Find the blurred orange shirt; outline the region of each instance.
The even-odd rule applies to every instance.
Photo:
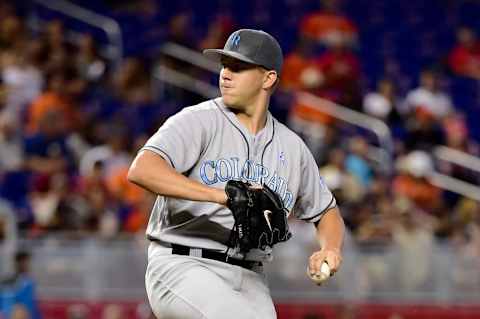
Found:
[[[148,224],[149,219],[149,215],[144,213],[140,209],[136,208],[130,213],[125,222],[123,226],[124,231],[131,233],[134,233],[145,230]]]
[[[301,75],[308,67],[318,67],[315,63],[303,57],[299,54],[294,52],[294,53],[289,54],[285,60],[282,72],[281,83],[283,89],[299,91],[308,91],[302,82]],[[290,115],[309,121],[318,122],[325,124],[331,123],[333,120],[330,116],[306,104],[300,103],[296,98],[292,106]]]
[[[28,133],[34,133],[38,131],[40,123],[44,116],[51,111],[56,111],[62,114],[64,119],[66,128],[69,129],[73,127],[74,120],[75,116],[71,105],[68,100],[60,95],[53,92],[45,92],[32,102],[28,110],[28,116],[27,125],[26,129]]]
[[[144,197],[145,190],[138,186],[132,183],[127,180],[128,171],[128,167],[123,167],[116,170],[108,176],[106,181],[109,191],[117,198],[124,201],[129,204],[134,206],[139,205]]]
[[[301,79],[301,75],[303,71],[309,67],[312,63],[298,53],[294,52],[287,56],[284,62],[281,79],[281,86],[286,89],[300,90],[304,89]]]
[[[325,12],[319,11],[306,16],[303,18],[300,24],[300,30],[301,34],[310,38],[317,39],[322,39],[326,37],[333,32],[339,32],[346,36],[351,38],[355,38],[357,34],[357,29],[353,23],[347,18],[343,16],[336,14]]]
[[[438,204],[441,200],[442,193],[440,189],[426,181],[407,175],[400,175],[394,178],[393,185],[393,191],[398,194],[403,195],[407,197],[420,207],[430,213]]]
[[[335,100],[334,97],[328,95],[328,91],[321,88],[326,84],[337,83],[326,78],[328,83],[322,83],[319,87],[310,89],[306,87],[302,81],[302,73],[309,68],[316,68],[323,78],[327,73],[330,74],[336,61],[335,59],[336,55],[326,53],[320,57],[315,59],[308,59],[295,52],[288,55],[284,63],[281,80],[281,84],[284,89],[299,91],[306,91],[318,96],[331,100]],[[329,115],[307,104],[301,102],[296,99],[293,103],[290,115],[307,121],[316,122],[328,125],[334,122],[334,119]],[[359,64],[349,53],[340,56],[341,60],[345,59],[348,67],[348,71],[347,76],[357,77],[359,73]]]

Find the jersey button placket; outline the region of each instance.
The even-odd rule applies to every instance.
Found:
[[[254,135],[251,139],[251,143],[253,151],[252,158],[253,161],[256,162],[257,162],[261,147],[260,143],[258,143],[258,137],[257,139]]]

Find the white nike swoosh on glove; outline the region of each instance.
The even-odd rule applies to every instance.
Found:
[[[269,216],[270,215],[273,213],[269,210],[265,210],[264,213],[264,217],[271,232],[272,230],[271,224]]]

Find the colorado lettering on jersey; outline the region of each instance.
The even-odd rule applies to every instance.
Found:
[[[248,181],[257,184],[265,184],[279,195],[282,199],[286,208],[290,211],[293,207],[293,195],[287,188],[288,184],[286,180],[278,175],[276,171],[271,174],[268,168],[251,160],[247,160],[243,163],[239,163],[239,158],[233,157],[227,159],[223,158],[215,160],[208,160],[203,162],[200,168],[200,176],[204,184],[209,185],[213,185],[220,182],[226,182],[231,179]]]

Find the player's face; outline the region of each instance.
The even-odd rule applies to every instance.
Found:
[[[248,63],[233,58],[225,57],[221,58],[222,69],[220,73],[219,84],[223,99],[224,102],[227,106],[238,109],[242,109],[254,102],[256,98],[261,91],[265,74],[265,70],[259,66]]]

